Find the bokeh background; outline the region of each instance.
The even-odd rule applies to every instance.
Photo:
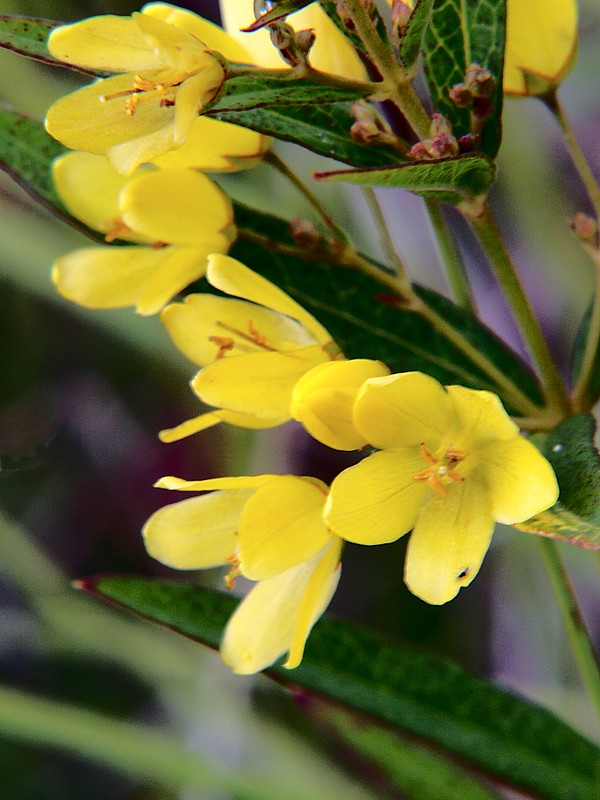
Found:
[[[236,473],[287,470],[330,478],[341,463],[292,424],[256,435],[220,428],[172,445],[160,444],[155,433],[199,412],[188,384],[195,368],[175,351],[157,319],[139,318],[132,310],[91,312],[72,305],[55,294],[48,275],[53,258],[85,243],[84,237],[37,206],[5,176],[0,176],[0,683],[170,732],[191,751],[238,774],[264,768],[292,785],[299,773],[316,797],[373,798],[351,767],[334,762],[315,722],[304,719],[292,702],[265,679],[234,678],[212,653],[95,604],[69,587],[72,578],[105,572],[174,577],[146,555],[139,534],[144,521],[159,506],[174,499],[151,486],[163,474],[197,478]],[[507,529],[499,531],[478,579],[448,607],[430,607],[412,597],[401,582],[405,542],[378,548],[347,548],[342,582],[331,611],[452,659],[551,707],[575,727],[600,740],[568,648],[534,540]],[[549,114],[536,101],[507,101],[499,179],[492,198],[527,287],[563,369],[567,372],[576,329],[593,289],[591,269],[567,227],[570,215],[589,206]],[[11,741],[0,732],[0,793],[23,800],[230,798],[220,790],[168,790],[147,779],[115,773],[89,760]],[[582,37],[578,62],[560,93],[594,172],[600,175],[598,53],[600,7],[595,0],[580,2]],[[397,244],[415,280],[443,292],[448,292],[419,200],[388,189],[380,193]],[[78,77],[0,51],[0,101],[42,120],[49,103],[77,85]],[[252,172],[220,179],[232,196],[286,216],[313,214],[282,180],[263,165]],[[519,342],[489,272],[473,240],[455,220],[484,320],[520,350]],[[383,258],[360,191],[351,188],[317,188],[358,247]],[[0,11],[69,21],[100,13],[128,13],[140,7],[127,2],[0,2]],[[582,604],[597,640],[600,636],[597,556],[571,548],[568,557]],[[306,178],[324,162],[288,145],[278,150]],[[217,2],[191,2],[181,4],[218,22]],[[218,587],[219,573],[184,576]]]

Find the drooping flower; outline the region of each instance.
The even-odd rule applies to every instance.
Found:
[[[52,55],[61,61],[87,69],[118,73],[108,78],[101,79],[58,100],[48,111],[46,125],[48,132],[69,148],[99,154],[106,154],[119,172],[129,174],[138,166],[183,143],[192,124],[200,111],[216,97],[225,79],[225,67],[194,34],[145,13],[133,13],[130,18],[110,15],[95,17],[54,29],[47,45]]]
[[[192,381],[192,388],[200,400],[218,409],[187,421],[173,429],[161,432],[162,441],[174,441],[222,421],[245,427],[261,428],[279,425],[291,418],[290,406],[292,391],[297,381],[314,366],[343,357],[327,331],[316,319],[276,286],[231,257],[216,254],[210,256],[206,279],[218,290],[242,299],[224,298],[208,294],[187,295],[183,303],[170,304],[160,316],[177,348],[194,363],[203,368]]]
[[[577,44],[577,0],[507,0],[507,19],[506,48],[503,86],[506,93],[520,96],[542,95],[559,85],[573,65]]]
[[[306,29],[313,30],[316,36],[315,42],[310,52],[310,62],[313,67],[322,71],[344,76],[350,79],[365,80],[365,68],[350,42],[339,30],[316,2],[289,16],[286,21],[297,31]],[[245,3],[238,0],[220,0],[221,15],[225,29],[251,52],[253,63],[261,67],[274,68],[281,68],[285,66],[278,52],[271,42],[269,32],[263,29],[250,33],[244,33],[241,29],[246,28],[254,21],[251,3]]]
[[[363,544],[380,544],[393,541],[411,531],[405,567],[405,581],[412,592],[429,603],[442,604],[453,598],[462,586],[467,586],[477,574],[490,542],[495,522],[510,524],[523,521],[554,504],[559,491],[551,466],[533,445],[521,436],[494,393],[455,386],[444,387],[423,373],[411,372],[367,380],[359,393],[353,410],[353,422],[359,434],[378,451],[342,473],[333,481],[326,509],[326,520],[343,539]]]
[[[254,477],[237,477],[198,481],[186,481],[171,477],[161,479],[156,486],[177,490],[211,492],[161,508],[150,517],[143,530],[146,548],[152,557],[175,569],[200,569],[222,565],[230,566],[226,582],[229,587],[238,575],[257,582],[229,620],[221,646],[222,658],[236,673],[245,674],[260,671],[288,652],[284,667],[293,668],[300,663],[310,630],[329,604],[339,581],[342,540],[330,531],[323,520],[323,509],[328,489],[321,481],[309,477],[263,475]]]
[[[91,308],[108,308],[135,305],[138,312],[145,315],[156,313],[176,294],[205,273],[208,254],[215,252],[226,252],[234,238],[233,210],[229,199],[216,184],[203,174],[192,170],[142,168],[129,178],[119,175],[105,157],[76,151],[61,157],[53,164],[53,179],[60,198],[73,215],[90,227],[104,234],[108,241],[117,238],[142,246],[103,246],[80,249],[59,258],[54,264],[53,279],[60,293],[70,300]]]

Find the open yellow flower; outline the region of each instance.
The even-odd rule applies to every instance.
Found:
[[[105,157],[78,152],[62,156],[53,164],[53,179],[61,200],[72,214],[90,227],[104,234],[109,242],[115,237],[143,246],[117,246],[93,247],[77,250],[57,259],[53,271],[53,280],[62,296],[87,307],[108,308],[135,305],[138,312],[145,315],[156,313],[176,294],[205,273],[208,254],[215,252],[227,252],[234,235],[233,212],[230,200],[215,183],[201,173],[190,170],[142,168],[129,178],[119,175]]]
[[[412,592],[431,604],[443,604],[451,599],[476,576],[489,545],[495,522],[512,523],[523,521],[554,504],[559,491],[552,467],[534,446],[521,436],[495,394],[454,386],[443,387],[432,378],[416,371],[367,380],[355,401],[353,417],[355,428],[378,451],[354,466],[345,470],[333,481],[326,509],[326,521],[344,539],[363,544],[389,543],[412,530],[405,565],[405,581]]]
[[[310,52],[310,63],[317,69],[357,80],[364,80],[366,75],[364,66],[350,42],[339,30],[316,2],[306,8],[292,14],[286,21],[297,31],[308,29],[313,30],[316,35],[315,43]],[[240,29],[247,28],[254,20],[252,13],[252,4],[235,0],[220,0],[220,8],[224,26],[228,33],[242,43],[251,53],[253,63],[261,67],[274,68],[282,68],[284,64],[278,52],[271,42],[269,32],[264,29],[250,33],[245,33]]]
[[[183,143],[200,111],[214,99],[221,89],[226,74],[223,64],[199,37],[209,28],[200,18],[169,5],[160,3],[147,5],[142,12],[123,17],[110,15],[95,17],[55,29],[49,38],[48,49],[54,57],[66,63],[89,69],[118,73],[111,77],[99,80],[59,100],[49,109],[46,121],[47,131],[69,148],[97,154],[106,154],[119,172],[129,175],[138,165],[152,160]]]
[[[228,587],[240,575],[257,582],[228,622],[221,647],[223,660],[237,673],[248,674],[262,670],[287,652],[286,667],[293,668],[301,662],[306,640],[312,627],[328,605],[339,581],[342,540],[330,531],[323,521],[323,510],[328,489],[322,482],[309,477],[263,475],[254,477],[237,477],[198,481],[186,481],[171,477],[161,478],[156,486],[177,490],[211,492],[158,509],[145,524],[143,532],[146,547],[150,555],[165,564],[178,569],[199,569],[229,564]]]
[[[507,0],[507,25],[504,76],[504,92],[515,95],[543,95],[559,84],[569,71],[573,63],[577,45],[577,0]]]
[[[279,425],[291,418],[290,403],[294,385],[311,367],[342,357],[339,349],[323,326],[283,291],[236,260],[217,253],[209,257],[207,279],[216,288],[241,300],[206,294],[187,295],[183,303],[170,304],[160,316],[176,347],[195,364],[203,368],[192,381],[192,389],[202,401],[218,409],[160,433],[162,441],[174,441],[222,421],[246,427],[261,428]]]

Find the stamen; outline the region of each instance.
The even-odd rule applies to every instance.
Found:
[[[234,553],[227,557],[226,562],[230,564],[230,568],[224,579],[225,585],[228,590],[234,589],[236,578],[241,575],[240,563],[236,554]]]
[[[258,347],[271,352],[278,352],[277,348],[269,346],[266,342],[266,338],[255,329],[251,321],[248,322],[248,328],[251,334],[248,334],[233,327],[223,322],[219,321],[217,324],[224,329],[229,331],[244,340]]]
[[[209,336],[208,340],[218,346],[218,351],[215,360],[219,360],[223,358],[226,354],[234,348],[235,344],[233,339],[228,337]]]
[[[430,466],[423,470],[416,473],[412,476],[412,480],[420,482],[427,482],[439,497],[445,497],[447,492],[445,486],[447,482],[461,483],[465,481],[465,477],[461,475],[453,468],[459,463],[466,458],[468,454],[464,451],[453,448],[448,448],[445,453],[442,459],[435,457],[425,443],[420,443],[419,448],[420,452],[424,459]]]
[[[119,238],[131,232],[131,228],[120,218],[116,218],[108,221],[109,229],[104,237],[106,242],[110,243]]]

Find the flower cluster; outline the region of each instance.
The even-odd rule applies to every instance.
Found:
[[[145,545],[152,556],[175,569],[200,569],[226,565],[229,588],[239,576],[255,583],[227,625],[222,646],[223,659],[239,674],[264,669],[287,652],[286,668],[299,665],[309,632],[330,601],[339,580],[342,544],[383,545],[410,533],[403,578],[411,591],[427,603],[445,604],[476,577],[497,523],[519,523],[554,504],[558,487],[551,466],[509,417],[495,394],[459,386],[444,386],[421,372],[392,373],[380,360],[349,359],[319,321],[277,286],[227,254],[236,237],[232,202],[204,171],[228,171],[255,166],[270,143],[258,133],[198,115],[222,92],[229,62],[281,66],[277,52],[262,45],[260,35],[248,38],[249,51],[238,42],[238,29],[248,24],[246,3],[221,1],[230,35],[193,14],[164,3],[152,3],[130,17],[102,16],[54,30],[48,44],[53,57],[88,71],[111,74],[56,102],[47,113],[47,130],[74,151],[55,161],[53,183],[67,211],[107,240],[103,246],[82,249],[57,259],[53,275],[60,294],[85,306],[103,308],[132,305],[143,315],[161,312],[161,320],[176,347],[200,369],[191,383],[194,394],[212,409],[159,434],[164,441],[174,441],[222,422],[248,428],[267,428],[294,420],[328,448],[356,452],[356,463],[339,474],[329,487],[316,478],[291,475],[263,475],[192,481],[167,476],[156,483],[161,488],[202,494],[158,509],[144,526]],[[504,91],[519,94],[550,90],[567,70],[573,50],[574,16],[568,12],[561,19],[555,47],[536,54],[523,37],[528,26],[519,22],[525,4],[512,0]],[[354,50],[316,3],[296,14],[296,23],[318,31],[310,63],[315,67],[361,80],[366,70]],[[218,293],[194,293],[167,305],[178,294],[203,275]]]

